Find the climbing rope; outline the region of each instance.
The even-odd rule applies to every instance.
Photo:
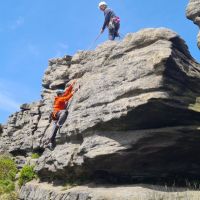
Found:
[[[101,35],[103,33],[99,33],[97,37],[95,39],[91,44],[87,50],[90,50],[94,45]]]

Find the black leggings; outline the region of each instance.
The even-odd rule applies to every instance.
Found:
[[[119,37],[119,33],[118,33],[120,26],[120,24],[115,24],[115,28],[113,29],[109,29],[109,40],[113,40],[116,38],[114,37]]]
[[[57,113],[58,117],[58,120],[54,121],[54,123],[52,131],[51,138],[50,140],[53,145],[56,145],[56,141],[55,140],[57,131],[59,130],[60,126],[62,126],[67,118],[68,114],[68,111],[66,110],[62,110]]]

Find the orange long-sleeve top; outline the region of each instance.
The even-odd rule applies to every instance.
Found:
[[[62,96],[56,96],[54,100],[53,111],[55,113],[61,110],[64,110],[66,107],[67,102],[70,100],[73,95],[72,88],[73,90],[73,86],[71,84],[66,90]]]

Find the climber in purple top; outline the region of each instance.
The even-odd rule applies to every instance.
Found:
[[[105,1],[99,3],[99,9],[104,12],[104,14],[105,18],[104,23],[100,32],[102,34],[107,26],[109,33],[109,40],[113,40],[116,38],[114,37],[119,37],[119,33],[118,33],[120,26],[120,21],[119,17],[117,17],[113,11],[109,8],[108,7]]]

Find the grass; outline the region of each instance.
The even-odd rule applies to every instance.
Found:
[[[41,156],[37,153],[33,153],[31,156],[32,159],[37,159]]]
[[[20,187],[26,183],[34,179],[35,178],[37,178],[37,176],[34,170],[34,166],[27,165],[23,165],[25,166],[21,169],[19,176],[19,179],[18,184]]]
[[[13,181],[8,179],[6,180],[0,180],[0,195],[4,194],[5,193],[9,193],[15,190],[15,185]]]
[[[18,196],[17,192],[14,192],[14,191],[10,193],[6,193],[0,196],[0,200],[18,200],[19,199]]]
[[[15,162],[9,156],[5,155],[1,155],[0,158],[0,200],[16,200],[17,198],[17,194],[15,191],[15,179],[17,171],[18,171]]]
[[[16,191],[15,190],[15,178],[18,171],[16,165],[16,164],[12,159],[12,158],[6,155],[1,155],[0,158],[0,200],[16,200],[18,199],[18,195]],[[34,166],[25,165],[21,170],[19,174],[19,177],[18,184],[20,187],[26,183],[37,177],[36,173],[34,171]],[[35,154],[34,153],[34,158],[39,156]]]
[[[17,171],[18,171],[15,163],[9,156],[1,155],[0,158],[0,180],[8,180],[6,179],[14,181],[15,179],[15,178]]]

